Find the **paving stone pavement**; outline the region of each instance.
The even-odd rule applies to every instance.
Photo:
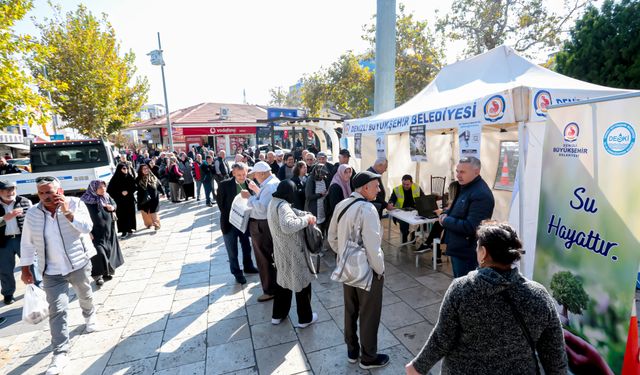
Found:
[[[382,318],[378,339],[379,351],[391,355],[391,365],[378,370],[364,371],[347,362],[343,333],[343,301],[341,285],[331,281],[329,275],[335,263],[335,257],[327,253],[322,259],[321,273],[312,285],[312,307],[319,316],[318,322],[305,329],[293,328],[297,318],[294,298],[289,318],[276,327],[270,324],[272,302],[258,303],[256,298],[262,293],[257,275],[249,275],[247,285],[237,285],[228,268],[228,259],[219,228],[219,214],[217,208],[206,207],[201,200],[175,204],[163,201],[160,212],[162,227],[159,231],[139,230],[131,237],[121,242],[126,263],[118,269],[114,278],[95,291],[94,298],[101,327],[100,331],[89,334],[84,332],[84,323],[77,299],[72,295],[68,319],[71,341],[70,353],[71,361],[63,374],[195,374],[404,374],[404,365],[419,351],[436,322],[441,299],[451,280],[450,264],[445,262],[440,273],[429,269],[430,253],[421,256],[421,265],[417,269],[411,249],[393,246],[383,240],[387,270],[384,290]],[[18,281],[17,304],[0,307],[0,315],[9,319],[0,329],[0,374],[40,374],[45,371],[52,357],[48,324],[28,325],[21,321],[23,285]],[[398,231],[392,229],[390,243],[400,243]],[[439,375],[439,365],[430,372]],[[387,223],[383,220],[385,240]],[[143,223],[138,216],[138,228]]]

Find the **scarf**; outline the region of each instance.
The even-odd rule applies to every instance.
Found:
[[[341,164],[332,179],[330,185],[336,184],[341,187],[343,194],[343,198],[346,198],[350,196],[352,191],[351,190],[350,181],[344,181],[342,177],[346,169],[352,169],[351,165],[345,164]]]
[[[109,194],[105,192],[102,196],[97,194],[97,189],[102,185],[104,185],[106,190],[106,183],[102,180],[94,180],[90,182],[90,183],[87,189],[80,199],[86,204],[95,204],[100,203],[103,205],[109,204],[110,200]]]

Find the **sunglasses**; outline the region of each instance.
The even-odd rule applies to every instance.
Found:
[[[41,177],[37,177],[35,180],[36,183],[45,182],[52,182],[59,181],[56,177],[50,176],[43,176]]]

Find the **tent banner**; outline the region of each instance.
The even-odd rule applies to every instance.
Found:
[[[354,139],[354,150],[355,158],[361,158],[362,138],[362,134],[355,134]]]
[[[555,301],[563,326],[570,368],[575,373],[621,373],[634,297],[640,254],[640,221],[638,213],[640,205],[637,188],[640,184],[640,175],[628,172],[635,170],[640,163],[640,145],[635,144],[636,135],[640,128],[640,98],[636,102],[625,106],[617,100],[554,108],[549,109],[543,151],[539,212],[533,279],[544,285]]]
[[[460,149],[460,158],[467,157],[475,157],[480,160],[481,131],[481,124],[467,124],[459,126],[458,133]]]
[[[591,91],[587,90],[559,89],[530,88],[531,92],[529,97],[531,98],[529,113],[529,121],[544,121],[547,116],[547,106],[554,105],[576,102],[583,100],[596,98],[611,95],[618,93],[612,89],[608,91]]]
[[[416,126],[411,126],[410,131],[410,153],[412,161],[427,161],[427,146],[426,129],[425,125],[418,125]]]
[[[376,134],[376,157],[380,158],[382,157],[386,157],[386,138],[384,133],[380,133]]]
[[[426,130],[433,130],[453,128],[466,124],[481,124],[485,125],[511,123],[515,122],[513,103],[511,93],[508,90],[477,99],[471,102],[400,116],[382,119],[376,116],[346,121],[344,128],[344,135],[352,136],[358,133],[397,133],[408,132],[411,126],[418,125],[425,125]]]

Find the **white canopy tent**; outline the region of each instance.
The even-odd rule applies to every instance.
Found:
[[[349,137],[362,132],[362,159],[359,166],[361,171],[371,165],[375,157],[375,135],[383,132],[386,136],[386,153],[389,160],[389,170],[383,181],[388,188],[398,185],[403,174],[415,172],[418,182],[420,174],[452,177],[458,155],[458,138],[455,134],[459,125],[476,124],[483,126],[480,157],[483,164],[482,176],[492,187],[498,166],[500,140],[519,141],[518,186],[514,187],[514,191],[494,190],[496,201],[495,218],[501,220],[509,219],[515,227],[526,229],[519,232],[525,242],[525,275],[532,276],[541,169],[541,150],[544,134],[547,106],[626,92],[626,91],[592,84],[564,76],[544,68],[516,54],[514,50],[506,46],[501,46],[483,54],[445,67],[427,87],[406,103],[390,111],[370,117],[346,121],[343,133]],[[412,162],[409,153],[409,130],[411,125],[425,125],[428,134],[427,149],[428,162]],[[424,181],[421,186],[427,191],[431,188]]]

